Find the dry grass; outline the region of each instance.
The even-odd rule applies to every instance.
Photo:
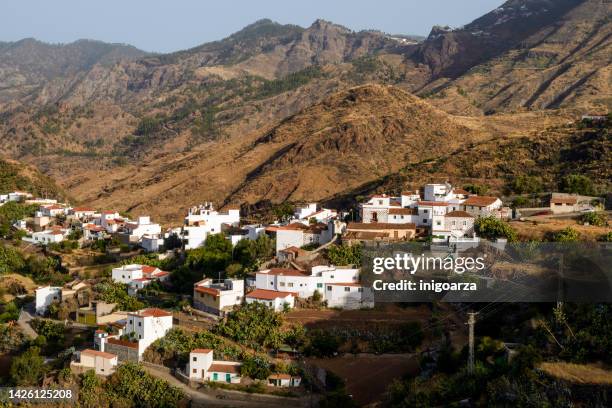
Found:
[[[553,377],[567,381],[572,383],[581,384],[612,385],[612,371],[606,369],[595,365],[589,364],[588,365],[559,362],[548,362],[540,364],[539,368],[547,374]]]
[[[4,275],[0,277],[0,287],[7,288],[11,282],[18,282],[25,287],[28,294],[31,294],[39,286],[29,278],[15,273],[11,274]],[[2,298],[3,301],[8,302],[14,299],[14,296],[6,292]]]

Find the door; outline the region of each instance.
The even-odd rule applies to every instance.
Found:
[[[227,383],[231,383],[231,375],[230,373],[226,373],[226,381]]]
[[[213,381],[218,381],[218,373],[213,373]]]

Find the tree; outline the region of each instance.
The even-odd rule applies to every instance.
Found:
[[[563,192],[584,195],[595,195],[595,190],[592,181],[587,176],[576,174],[570,174],[570,175],[563,177],[560,184],[560,187]]]
[[[464,186],[464,189],[469,192],[473,194],[479,195],[483,195],[487,193],[489,189],[489,187],[484,185],[473,184],[469,184]]]
[[[253,356],[249,355],[243,359],[242,364],[240,371],[242,376],[246,376],[254,379],[258,379],[265,380],[271,373],[271,369],[270,362],[262,357],[257,355]]]
[[[284,221],[288,219],[293,216],[294,212],[294,208],[290,203],[286,202],[283,203],[278,205],[273,209],[273,213],[276,218],[281,221]]]
[[[477,220],[475,224],[475,229],[480,236],[490,239],[499,238],[507,238],[511,242],[517,241],[517,233],[508,223],[493,216],[486,217],[482,217]]]
[[[579,240],[580,236],[578,232],[570,226],[566,228],[557,232],[552,235],[552,240],[555,242],[575,242]]]
[[[535,176],[520,175],[512,180],[511,187],[512,191],[518,194],[534,194],[542,191],[542,183],[540,178]]]
[[[284,333],[281,331],[283,323],[283,319],[282,315],[269,308],[265,305],[261,303],[255,302],[243,306],[229,313],[228,317],[224,320],[219,322],[215,328],[215,332],[220,335],[230,338],[240,343],[255,349],[265,348],[278,349],[284,341]]]
[[[332,245],[327,248],[327,256],[331,263],[331,264],[340,266],[347,265],[357,265],[361,264],[362,260],[362,246],[358,244],[354,245]]]
[[[12,383],[17,386],[34,386],[39,385],[46,370],[43,357],[40,356],[40,350],[36,347],[31,347],[22,354],[13,359],[10,370],[10,378]]]

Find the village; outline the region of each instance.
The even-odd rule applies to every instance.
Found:
[[[504,221],[537,217],[574,216],[594,212],[603,207],[603,199],[573,194],[551,193],[548,207],[512,208],[497,197],[477,194],[446,182],[427,184],[420,189],[393,194],[374,194],[359,204],[358,211],[322,208],[317,202],[300,205],[270,224],[246,224],[238,207],[227,207],[219,211],[209,202],[188,208],[181,227],[164,228],[145,215],[132,218],[116,211],[76,206],[18,191],[0,195],[0,206],[12,203],[35,209],[31,217],[13,220],[12,227],[23,244],[59,253],[86,248],[104,249],[109,260],[106,278],[110,283],[101,283],[98,278],[74,273],[71,281],[60,285],[50,284],[33,288],[34,302],[20,313],[19,324],[27,326],[32,319],[43,319],[95,330],[92,337],[81,342],[87,347],[72,348],[70,368],[75,374],[92,370],[103,378],[113,374],[123,362],[149,363],[154,371],[164,365],[150,362],[150,351],[178,326],[202,329],[231,317],[236,310],[263,307],[275,313],[286,313],[292,310],[344,310],[365,311],[375,308],[373,289],[361,283],[359,258],[351,252],[364,245],[417,241],[441,245],[476,244],[485,238],[478,235],[476,225],[482,218]],[[194,388],[213,383],[232,385],[253,384],[242,360],[230,358],[219,349],[196,347],[188,351],[188,357],[172,370],[174,378]],[[230,250],[232,259],[248,245],[270,245],[253,264],[236,272],[229,267],[224,270],[203,270],[190,291],[177,291],[177,272],[164,270],[162,266],[190,256],[213,242]],[[269,370],[256,378],[269,389],[295,389],[298,395],[303,395],[303,377],[308,373],[291,365],[292,369]],[[170,308],[150,300],[172,289],[181,302]],[[122,292],[114,303],[95,289],[107,284]],[[337,265],[323,255],[327,249],[345,253]],[[295,360],[295,349],[284,344],[288,363]],[[148,307],[131,306],[124,310],[126,297]]]

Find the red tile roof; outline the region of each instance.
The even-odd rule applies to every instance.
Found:
[[[152,266],[146,265],[142,265],[142,269],[143,273],[151,273],[157,270],[158,268]]]
[[[74,209],[73,207],[73,212],[95,212],[95,210],[91,208],[85,207],[75,207]]]
[[[293,292],[284,292],[271,290],[261,289],[256,289],[246,295],[246,297],[265,300],[273,300],[279,298],[285,298],[290,295],[297,296],[297,294]]]
[[[198,348],[200,349],[195,349],[190,352],[193,353],[200,353],[207,354],[214,351],[212,350],[214,349],[208,349]]]
[[[110,344],[114,344],[126,347],[138,349],[138,343],[122,340],[117,339],[113,338],[110,338],[106,341]]]
[[[217,289],[211,288],[209,287],[199,286],[194,289],[194,290],[199,293],[203,293],[208,294],[215,296],[219,296],[219,290]]]
[[[289,380],[292,378],[291,375],[283,373],[276,373],[278,374],[273,374],[268,377],[268,379],[285,379]]]
[[[157,308],[148,308],[134,313],[130,313],[131,315],[135,315],[145,317],[163,317],[172,316],[172,314],[161,309]]]
[[[217,372],[226,373],[239,374],[240,372],[240,367],[239,365],[229,364],[224,364],[220,362],[218,362],[211,365],[208,370],[210,372]]]
[[[497,201],[498,199],[497,197],[483,196],[471,196],[462,203],[464,205],[480,207],[485,207],[491,205]]]

